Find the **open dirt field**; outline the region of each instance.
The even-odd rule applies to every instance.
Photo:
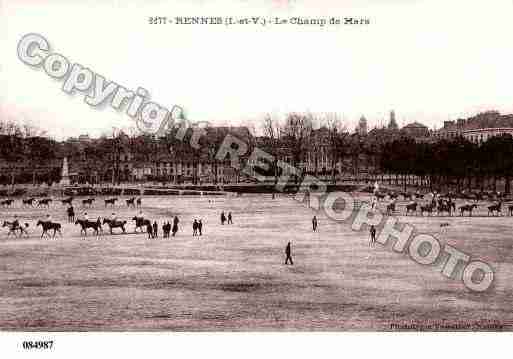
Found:
[[[148,240],[145,233],[81,238],[79,227],[66,222],[65,206],[55,201],[49,210],[54,220],[63,223],[63,237],[40,239],[41,229],[35,227],[37,219],[42,219],[47,211],[34,208],[24,209],[18,200],[15,208],[0,210],[2,220],[11,220],[14,213],[29,224],[30,238],[7,238],[7,229],[3,227],[0,236],[0,330],[183,330],[390,330],[392,324],[425,323],[433,322],[460,325],[464,329],[490,322],[498,323],[506,330],[512,330],[513,280],[512,235],[513,217],[486,217],[483,202],[474,217],[400,217],[420,231],[437,235],[440,240],[492,265],[496,273],[493,288],[483,293],[474,293],[465,288],[461,281],[447,278],[440,273],[441,266],[421,266],[406,255],[397,253],[387,246],[369,247],[368,231],[352,232],[349,223],[334,223],[319,213],[319,231],[314,233],[311,228],[312,210],[283,195],[274,200],[268,195],[245,195],[241,197],[143,197],[143,209],[145,216],[161,223],[177,214],[180,219],[180,230],[175,238],[161,238]],[[102,199],[98,197],[95,205],[87,211],[90,218],[109,216],[113,210],[104,208]],[[124,197],[115,210],[119,218],[128,219],[139,211],[125,208]],[[284,266],[284,248],[288,241],[292,242],[294,265]],[[194,218],[203,219],[203,237],[193,237],[191,224]],[[219,216],[222,210],[233,212],[234,224],[221,226]],[[450,224],[446,233],[439,234],[442,221]],[[128,232],[133,232],[133,221],[129,220]],[[82,213],[76,200],[75,206],[78,216]]]

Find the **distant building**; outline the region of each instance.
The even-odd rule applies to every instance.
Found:
[[[484,142],[490,138],[496,136],[503,134],[509,134],[513,135],[513,115],[502,115],[496,111],[487,111],[466,119],[459,119],[455,121],[444,121],[444,127],[435,132],[435,137],[439,139],[449,139],[458,137],[462,137],[474,143],[480,143]]]
[[[390,112],[390,117],[388,127],[389,130],[397,130],[398,128],[398,127],[395,116],[395,111],[393,110],[391,111]]]
[[[365,117],[363,116],[361,116],[361,117],[355,131],[358,135],[362,136],[366,136],[368,131],[367,125],[367,121]]]
[[[404,135],[418,139],[421,138],[429,137],[430,136],[430,132],[427,126],[424,125],[418,122],[413,122],[401,128],[401,131]]]

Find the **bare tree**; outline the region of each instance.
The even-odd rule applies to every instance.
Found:
[[[344,153],[344,149],[347,145],[347,142],[349,134],[347,130],[347,127],[336,113],[328,113],[326,117],[328,132],[328,143],[331,162],[331,180],[333,184],[336,184],[336,180],[337,164],[341,159]]]
[[[278,162],[280,147],[280,140],[281,130],[280,121],[276,117],[271,115],[272,114],[267,113],[263,120],[263,124],[262,128],[265,142],[262,144],[269,153],[273,156],[272,171],[274,175],[274,181],[276,185],[278,182]]]
[[[301,164],[305,159],[308,149],[311,134],[312,134],[314,118],[311,113],[289,113],[286,118],[282,130],[282,138],[287,144],[292,155],[292,164],[295,168],[299,168]],[[295,183],[299,182],[297,174],[295,177]]]

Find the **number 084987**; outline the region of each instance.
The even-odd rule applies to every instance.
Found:
[[[25,349],[29,350],[32,349],[52,349],[54,344],[53,341],[23,341],[22,345],[24,350]]]

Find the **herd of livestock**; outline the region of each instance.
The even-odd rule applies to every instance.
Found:
[[[92,229],[94,233],[98,235],[102,229],[102,225],[108,224],[111,235],[113,228],[120,228],[125,233],[126,221],[114,219],[104,218],[102,223],[100,218],[93,220],[85,218],[75,220],[74,211],[72,206],[75,199],[74,197],[68,197],[56,201],[68,207],[68,220],[72,219],[76,225],[80,225],[81,229],[81,234],[87,235],[87,230]],[[28,223],[22,223],[15,217],[15,221],[4,221],[2,227],[8,227],[8,236],[12,235],[20,237],[24,235],[28,236]],[[21,208],[49,208],[54,201],[51,197],[37,199],[32,197],[21,200]],[[41,237],[50,236],[49,231],[53,231],[53,237],[58,233],[62,235],[61,231],[62,225],[51,220],[39,220],[35,227],[42,226],[42,232]],[[135,222],[135,232],[139,229],[143,232],[150,220],[136,216],[132,218]],[[125,200],[126,206],[129,208],[141,207],[143,200],[139,197],[132,197]],[[91,197],[81,200],[82,209],[92,208],[96,198]],[[0,200],[0,207],[7,208],[13,208],[15,205],[15,200],[11,199]],[[114,207],[119,200],[117,197],[111,197],[103,200],[105,207]]]
[[[488,200],[493,204],[486,204],[487,216],[502,215],[503,204],[512,200],[499,193],[484,193],[456,194],[452,193],[440,194],[435,193],[425,194],[405,192],[399,193],[393,192],[387,193],[379,192],[374,194],[375,201],[378,202],[389,199],[386,209],[387,215],[395,214],[397,209],[397,200],[400,196],[405,200],[410,200],[405,205],[405,215],[426,215],[430,216],[435,215],[442,216],[446,214],[450,216],[458,212],[460,216],[466,215],[471,216],[478,207],[479,201]],[[507,205],[507,212],[510,216],[513,215],[513,204]],[[456,198],[458,197],[464,201],[457,207]],[[425,199],[426,196],[430,197]]]

